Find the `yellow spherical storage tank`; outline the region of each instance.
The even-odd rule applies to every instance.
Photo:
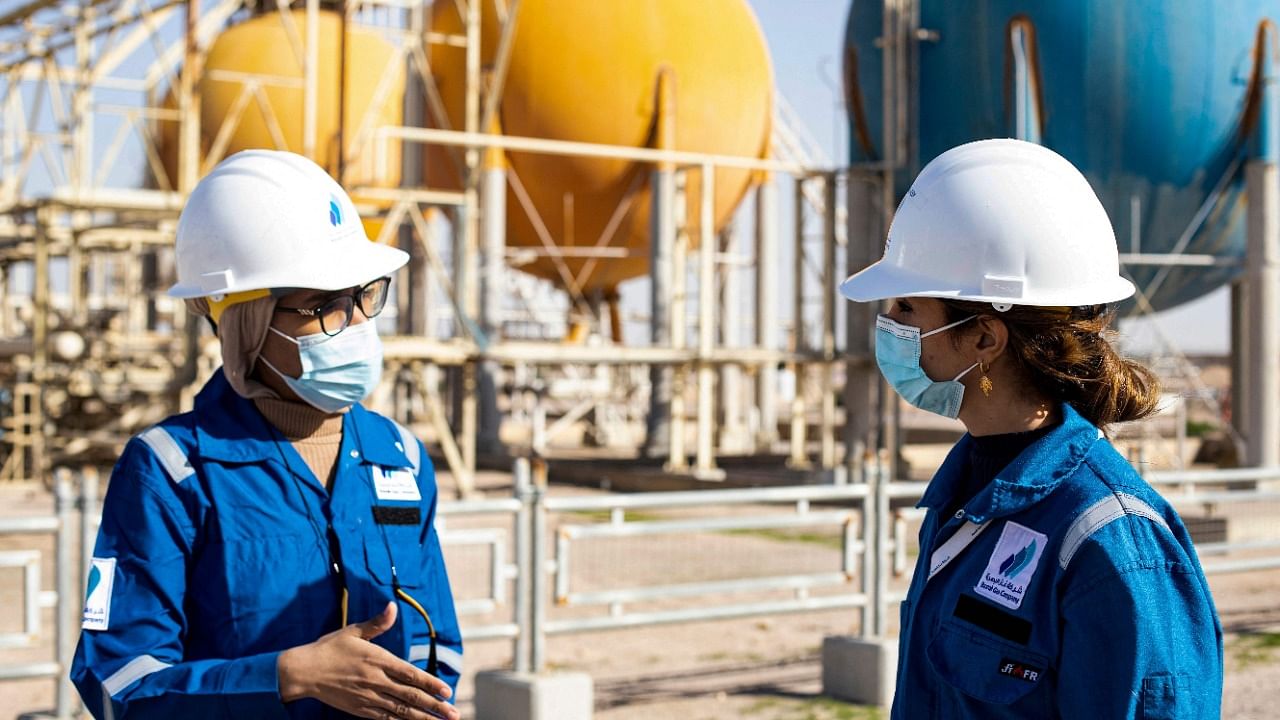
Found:
[[[503,134],[640,147],[655,147],[658,77],[665,67],[674,81],[674,149],[762,158],[767,152],[771,125],[772,71],[762,30],[745,0],[524,0],[518,7],[516,30],[499,116]],[[631,190],[635,192],[607,246],[629,248],[628,258],[591,262],[583,257],[564,261],[583,289],[613,291],[620,282],[649,272],[649,164],[515,152],[505,156],[555,242],[563,246],[592,246],[598,243]],[[452,129],[464,127],[465,50],[434,44],[430,59]],[[719,169],[715,178],[715,223],[718,230],[729,220],[751,182],[751,171]],[[508,245],[542,247],[541,241],[514,191],[508,188]],[[459,186],[459,159],[438,148],[427,149],[427,178],[433,187]],[[482,63],[492,67],[501,29],[491,2],[483,2]],[[454,2],[436,2],[432,29],[448,33],[463,32]],[[687,225],[696,244],[701,181],[696,171],[689,172]],[[544,257],[520,268],[563,285],[563,280],[553,261]]]
[[[305,72],[294,45],[306,51],[306,12],[298,9],[291,13],[296,35],[290,33],[280,12],[271,11],[232,26],[218,36],[209,49],[200,86],[202,157],[210,151],[221,129],[239,105],[244,110],[232,126],[224,157],[244,149],[265,148],[304,152],[304,87],[285,86],[272,78],[302,80]],[[373,31],[349,23],[347,33],[346,62],[345,133],[348,146],[367,118],[371,126],[402,125],[405,84],[404,64],[396,48]],[[341,21],[337,12],[321,11],[318,18],[318,50],[315,161],[336,177],[338,165],[339,92]],[[401,150],[398,143],[387,143],[386,174],[374,177],[374,144],[370,144],[361,157],[347,168],[345,182],[348,188],[361,186],[394,187],[400,182]],[[161,123],[160,142],[164,167],[172,182],[176,183],[178,143],[176,123]],[[270,112],[270,120],[254,93],[246,94],[247,81],[258,82]],[[365,221],[366,233],[376,239],[382,223],[377,219]],[[177,106],[172,94],[164,102],[169,107]],[[352,195],[357,204],[363,201],[356,193]]]

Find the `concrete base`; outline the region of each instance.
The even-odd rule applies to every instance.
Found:
[[[593,682],[590,675],[583,673],[532,674],[503,671],[487,671],[478,673],[475,679],[475,698],[476,720],[591,720],[593,711]]]
[[[897,652],[897,641],[863,639],[847,636],[829,636],[824,639],[822,647],[822,674],[823,694],[831,697],[856,703],[888,707],[892,704],[896,678]]]

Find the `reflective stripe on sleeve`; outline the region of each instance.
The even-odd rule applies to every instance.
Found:
[[[1152,521],[1168,530],[1168,525],[1162,516],[1147,503],[1131,495],[1124,493],[1116,493],[1099,501],[1084,511],[1071,525],[1064,536],[1059,554],[1059,565],[1064,571],[1076,553],[1089,538],[1108,524],[1126,515],[1138,515]]]
[[[187,478],[194,475],[194,470],[190,464],[187,455],[167,431],[159,426],[155,426],[140,434],[139,438],[154,452],[158,460],[165,469],[173,482],[180,483]]]
[[[171,666],[171,664],[159,660],[149,655],[143,655],[133,659],[119,670],[103,681],[102,686],[105,693],[109,696],[114,696],[129,686],[147,676]]]
[[[437,644],[437,662],[448,666],[457,674],[461,675],[463,670],[463,654],[441,644]],[[423,645],[414,645],[410,647],[409,661],[413,662],[429,660],[430,647],[427,643]]]

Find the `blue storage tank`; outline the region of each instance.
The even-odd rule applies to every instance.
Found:
[[[975,139],[1014,136],[1014,27],[1021,28],[1029,59],[1040,141],[1077,165],[1094,186],[1111,217],[1122,252],[1129,252],[1136,230],[1144,253],[1181,251],[1242,258],[1246,239],[1242,161],[1256,114],[1255,51],[1265,19],[1280,17],[1278,0],[1131,0],[986,0],[979,2],[920,0],[920,29],[936,33],[918,41],[918,95],[913,101],[911,156],[900,179],[900,193],[924,164],[948,148]],[[851,162],[882,158],[882,0],[853,0],[847,24],[845,70],[851,128]],[[1138,286],[1152,290],[1152,304],[1160,310],[1194,299],[1232,280],[1237,268],[1166,268],[1130,267]],[[1135,201],[1139,209],[1136,229],[1132,221]]]

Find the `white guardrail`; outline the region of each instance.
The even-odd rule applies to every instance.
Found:
[[[484,596],[455,599],[467,641],[500,640],[512,642],[515,670],[532,672],[544,668],[547,637],[602,630],[848,608],[861,612],[864,635],[884,636],[890,611],[904,594],[888,590],[891,577],[900,580],[910,572],[908,532],[924,513],[910,506],[928,485],[922,482],[880,482],[873,472],[855,484],[555,497],[546,495],[546,466],[543,460],[516,460],[512,497],[440,503],[437,524],[444,547],[483,547],[490,561]],[[43,590],[39,549],[0,551],[0,567],[21,567],[23,606],[22,631],[0,635],[0,649],[37,647],[45,636],[41,611],[54,608],[54,656],[47,661],[0,665],[0,681],[48,678],[56,683],[54,717],[71,718],[77,704],[67,674],[79,630],[78,618],[85,579],[82,558],[91,555],[99,516],[97,471],[88,467],[76,474],[61,468],[54,476],[55,513],[48,516],[0,519],[0,535],[53,536],[55,543],[55,589]],[[627,580],[619,586],[578,588],[572,571],[577,545],[598,539],[655,538],[702,533],[797,530],[835,527],[840,537],[838,564],[816,571],[649,585]],[[1144,476],[1178,508],[1200,507],[1212,514],[1225,505],[1274,503],[1280,510],[1280,491],[1266,489],[1269,481],[1280,481],[1280,468],[1150,472]],[[1207,573],[1228,573],[1280,568],[1280,538],[1206,542],[1197,547]],[[628,607],[658,600],[697,600],[687,606],[636,611]],[[596,614],[549,618],[552,607],[598,609]],[[487,527],[452,527],[461,518],[492,520]],[[685,511],[677,517],[654,518],[641,510]],[[589,513],[608,513],[606,522],[583,521]],[[771,592],[773,600],[750,599]]]

